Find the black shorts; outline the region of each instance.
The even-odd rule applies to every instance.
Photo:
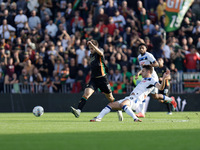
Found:
[[[167,86],[163,89],[165,90],[159,91],[159,94],[163,94],[164,95],[169,96],[170,88],[171,87]]]
[[[91,78],[90,82],[88,82],[90,83],[86,85],[86,88],[91,88],[96,91],[98,88],[102,91],[100,92],[103,92],[107,94],[111,93],[112,92],[111,89],[107,76],[102,76],[104,77],[96,78]]]

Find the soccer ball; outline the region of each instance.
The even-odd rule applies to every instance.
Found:
[[[37,117],[41,117],[39,116],[43,115],[44,111],[43,107],[39,106],[37,106],[33,108],[33,114]]]

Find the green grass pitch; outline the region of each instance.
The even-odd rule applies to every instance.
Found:
[[[124,121],[119,123],[116,112],[112,112],[103,118],[102,122],[88,122],[99,113],[82,113],[80,118],[76,118],[70,113],[44,113],[44,115],[40,117],[36,117],[31,113],[0,113],[0,150],[78,150],[135,150],[200,150],[200,112],[176,112],[171,115],[166,115],[166,112],[148,112],[145,118],[142,119],[143,122],[133,122],[132,118],[125,113],[123,113],[124,117]]]

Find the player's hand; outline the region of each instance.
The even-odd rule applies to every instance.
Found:
[[[87,43],[88,47],[90,45],[92,45],[92,43],[93,42],[89,41]]]
[[[170,70],[168,70],[164,73],[163,78],[164,79],[170,79]]]

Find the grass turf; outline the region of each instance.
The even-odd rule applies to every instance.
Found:
[[[125,113],[123,113],[124,117],[124,121],[119,123],[116,112],[112,112],[103,118],[102,122],[90,122],[88,121],[99,113],[82,113],[80,118],[76,118],[70,113],[46,113],[40,117],[34,117],[32,113],[0,113],[0,150],[44,150],[74,150],[97,150],[101,149],[105,150],[109,149],[110,150],[131,150],[135,149],[142,150],[200,150],[200,112],[177,112],[170,116],[163,112],[147,112],[146,118],[142,118],[143,122],[135,122]]]

